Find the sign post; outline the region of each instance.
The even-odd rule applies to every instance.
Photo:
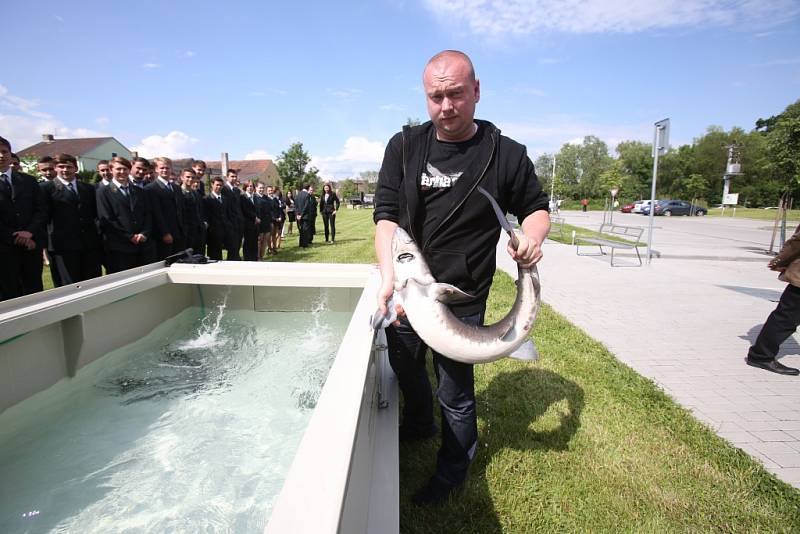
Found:
[[[655,207],[658,161],[659,156],[664,154],[668,151],[669,137],[670,119],[667,118],[655,123],[653,150],[654,161],[650,203],[649,222],[648,240],[647,247],[647,263],[651,264],[652,254],[653,230]]]

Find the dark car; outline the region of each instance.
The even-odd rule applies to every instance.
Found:
[[[707,209],[703,207],[694,205],[688,202],[680,200],[660,200],[655,203],[655,209],[654,214],[667,216],[678,215],[688,215],[705,216],[707,213]],[[643,208],[643,214],[649,214],[649,206]]]

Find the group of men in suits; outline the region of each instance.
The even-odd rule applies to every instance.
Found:
[[[158,261],[189,248],[221,260],[223,247],[227,252],[227,260],[239,260],[243,241],[245,260],[256,261],[264,256],[259,244],[264,236],[278,234],[285,218],[285,207],[280,199],[254,184],[247,187],[255,193],[243,192],[239,187],[237,170],[229,170],[224,180],[218,177],[212,180],[210,193],[204,196],[202,179],[206,171],[205,162],[197,161],[174,177],[169,158],[156,158],[152,164],[144,158],[115,157],[97,164],[98,183],[94,186],[77,179],[78,164],[75,157],[65,154],[41,158],[37,165],[42,182],[15,167],[10,142],[0,136],[0,297],[2,301],[42,290],[43,258],[48,258],[54,285],[61,286],[101,276],[103,266],[108,274]],[[273,251],[278,247],[274,239],[265,240]]]

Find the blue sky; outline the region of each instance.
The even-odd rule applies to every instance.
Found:
[[[0,131],[18,150],[38,141],[43,132],[62,137],[110,135],[149,158],[160,155],[217,159],[224,150],[234,159],[275,157],[293,142],[301,140],[325,178],[338,180],[379,168],[385,143],[410,118],[427,119],[420,75],[428,57],[445,48],[461,49],[471,55],[483,90],[476,117],[493,121],[508,135],[527,145],[532,158],[593,134],[613,145],[625,139],[651,140],[653,122],[670,117],[672,145],[689,143],[710,125],[751,129],[758,118],[776,114],[800,97],[800,2],[787,0],[700,0],[694,1],[580,0],[387,0],[331,2],[130,2],[13,2],[3,7],[4,65],[0,79]]]

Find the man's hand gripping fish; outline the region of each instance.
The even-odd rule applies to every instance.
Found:
[[[451,359],[470,364],[487,363],[507,356],[524,360],[535,360],[538,356],[535,346],[526,338],[533,326],[540,303],[540,283],[536,266],[525,268],[518,266],[517,295],[514,304],[508,314],[501,321],[489,326],[474,326],[463,323],[450,310],[446,304],[472,299],[472,296],[449,284],[439,283],[433,277],[417,245],[403,229],[398,227],[393,236],[392,247],[394,274],[394,294],[387,303],[388,315],[384,317],[376,312],[372,321],[373,328],[384,328],[396,320],[395,302],[401,304],[411,325],[420,337],[430,348]],[[512,248],[516,250],[519,243],[515,234],[493,197],[480,186],[476,188],[489,199],[502,228],[509,234]]]

